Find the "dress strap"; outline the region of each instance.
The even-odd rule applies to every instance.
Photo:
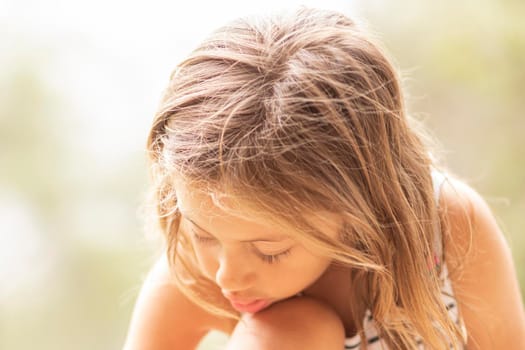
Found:
[[[447,179],[446,175],[442,172],[438,170],[434,169],[433,171],[432,169],[431,175],[433,183],[434,193],[434,197],[436,201],[437,204],[439,204],[439,199],[442,185]]]
[[[443,262],[443,245],[441,227],[439,220],[437,220],[435,226],[434,252],[434,264],[437,269],[441,271],[441,266]],[[447,178],[445,174],[437,169],[432,169],[431,174],[434,191],[434,197],[436,205],[436,208],[439,208],[439,201],[441,189]]]

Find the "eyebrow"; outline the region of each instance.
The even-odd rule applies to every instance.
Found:
[[[271,242],[275,243],[276,242],[280,242],[288,238],[283,236],[278,238],[273,239],[269,239],[266,237],[247,240],[241,240],[240,242],[244,243],[263,242]],[[211,236],[215,237],[215,236],[197,224],[197,223],[187,216],[183,214],[183,216],[200,230],[210,235]]]

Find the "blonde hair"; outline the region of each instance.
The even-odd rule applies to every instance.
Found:
[[[216,31],[175,68],[147,140],[160,228],[166,239],[169,259],[181,289],[188,297],[215,314],[235,318],[239,315],[221,298],[219,288],[196,268],[190,242],[179,229],[180,218],[173,183],[175,177],[184,179],[196,189],[233,198],[243,205],[243,212],[265,217],[289,231],[305,244],[351,268],[355,295],[349,301],[357,311],[353,316],[360,335],[364,339],[362,316],[366,308],[370,310],[382,337],[395,349],[411,349],[417,347],[417,336],[432,349],[459,347],[462,341],[460,330],[450,318],[442,301],[438,275],[428,265],[436,239],[435,225],[439,221],[430,172],[432,161],[419,131],[406,113],[398,74],[382,49],[350,19],[340,13],[302,8],[293,14],[238,20]],[[306,214],[320,210],[336,214],[343,219],[340,239],[332,240],[312,226]]]

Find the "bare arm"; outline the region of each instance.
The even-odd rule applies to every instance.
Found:
[[[195,349],[202,337],[217,324],[217,319],[200,308],[187,299],[176,287],[171,281],[167,259],[163,256],[151,270],[143,285],[135,306],[125,345],[123,350],[171,350],[175,349],[184,350],[191,350]]]
[[[453,187],[449,184],[445,185],[441,200],[447,209],[452,232],[445,242],[445,251],[447,262],[452,268],[451,277],[460,310],[468,332],[468,349],[525,349],[525,314],[510,250],[496,221],[485,201],[472,189],[458,181],[453,181]],[[469,232],[469,227],[472,227],[472,237]],[[454,266],[459,266],[455,272]]]

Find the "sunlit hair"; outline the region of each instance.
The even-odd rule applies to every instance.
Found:
[[[243,213],[265,219],[287,232],[309,248],[351,268],[355,294],[351,299],[354,321],[366,347],[362,322],[365,309],[370,310],[382,336],[395,349],[412,349],[416,347],[416,333],[432,349],[447,349],[462,343],[461,334],[442,303],[438,274],[428,266],[433,253],[438,217],[430,171],[433,164],[419,130],[406,114],[399,76],[381,48],[350,19],[339,13],[302,8],[294,13],[238,20],[216,31],[175,68],[149,135],[148,146],[160,227],[166,239],[169,259],[180,288],[188,297],[211,312],[235,319],[238,315],[224,299],[215,283],[202,275],[196,265],[191,243],[179,227],[180,218],[173,186],[174,179],[181,179],[192,188],[215,196],[239,204],[220,207],[231,212],[242,206]],[[309,215],[325,211],[341,217],[340,239],[331,239],[313,227]]]

